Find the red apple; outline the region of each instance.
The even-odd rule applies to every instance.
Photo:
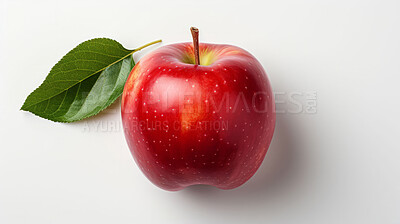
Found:
[[[275,124],[275,109],[273,95],[266,73],[256,58],[246,51],[236,46],[204,43],[197,46],[198,41],[195,37],[194,44],[188,43],[171,44],[160,48],[144,56],[132,70],[125,86],[122,98],[122,120],[126,139],[134,159],[147,178],[156,185],[166,190],[175,191],[191,185],[200,184],[212,185],[222,189],[231,189],[240,186],[253,176],[263,161],[272,138]],[[196,64],[197,53],[198,49],[200,64]]]

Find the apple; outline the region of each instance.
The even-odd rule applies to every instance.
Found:
[[[251,178],[262,163],[272,139],[275,125],[275,105],[270,83],[262,66],[253,55],[238,47],[222,44],[198,43],[198,30],[191,27],[194,43],[181,43],[164,46],[146,55],[135,65],[128,78],[123,91],[121,112],[125,136],[131,152],[138,166],[149,180],[160,188],[171,191],[177,191],[191,185],[202,184],[214,186],[221,189],[232,189],[241,185]]]

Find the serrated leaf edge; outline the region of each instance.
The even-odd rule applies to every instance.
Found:
[[[70,87],[71,88],[96,74],[103,71],[107,68],[123,60],[131,55],[135,52],[139,50],[137,49],[133,49],[135,50],[130,50],[131,52],[123,57],[114,62],[107,66],[95,72],[94,72],[85,78],[81,80],[80,79],[77,83]],[[108,38],[95,38],[83,42],[81,43],[71,50],[58,61],[52,68],[49,73],[50,74],[51,74],[54,68],[58,64],[67,56],[69,52],[71,52],[80,46],[90,41],[97,40],[101,40],[101,39],[114,41],[115,42],[119,45],[126,50],[129,50],[125,48],[120,44],[120,43],[115,40]],[[26,99],[20,110],[31,112],[28,108],[38,104],[46,100],[48,100],[57,95],[54,95],[38,102],[34,104],[27,106],[25,105],[27,100],[31,94],[41,87],[48,80],[48,76],[47,76],[40,86],[30,93]],[[63,89],[61,92],[67,91],[69,88],[67,89]]]
[[[90,75],[84,79],[72,86],[74,86],[79,83],[96,74],[103,71],[107,68],[127,58],[133,54],[134,53],[141,50],[146,47],[147,47],[156,43],[162,42],[162,40],[157,40],[144,45],[138,48],[131,50],[124,48],[122,44],[121,44],[115,40],[108,38],[94,38],[89,40],[88,40],[81,43],[71,50],[58,61],[52,68],[49,73],[50,75],[54,68],[60,61],[64,59],[68,53],[72,51],[81,45],[86,43],[87,42],[95,40],[104,39],[113,41],[120,45],[120,46],[126,50],[131,51],[131,52],[118,60],[112,63],[106,67]],[[121,93],[117,95],[104,106],[104,108],[93,114],[86,116],[85,116],[80,119],[68,121],[64,121],[54,120],[44,117],[41,116],[37,113],[28,109],[31,105],[28,107],[24,107],[29,96],[39,88],[45,83],[49,76],[47,75],[45,79],[42,83],[42,84],[29,94],[24,103],[20,109],[21,110],[30,112],[36,116],[40,117],[44,119],[59,123],[70,123],[82,120],[89,117],[97,115],[99,113],[108,107],[117,99],[122,95],[122,91]],[[48,100],[55,96],[53,96],[46,99],[39,102],[39,103]],[[131,63],[135,66],[135,63],[132,57]],[[61,92],[68,91],[68,89],[67,89],[66,89]]]

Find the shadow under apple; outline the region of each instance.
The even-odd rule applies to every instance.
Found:
[[[198,201],[206,201],[214,203],[228,204],[255,203],[263,203],[263,201],[270,201],[277,200],[281,197],[296,197],[294,193],[301,183],[302,167],[301,161],[304,161],[304,154],[301,154],[304,148],[302,142],[302,138],[300,133],[295,133],[299,127],[293,127],[296,123],[290,121],[290,115],[284,114],[277,116],[276,128],[272,142],[265,158],[261,166],[254,176],[246,183],[238,188],[230,190],[221,190],[213,186],[201,185],[197,185],[191,186],[181,191],[182,196],[191,198]]]

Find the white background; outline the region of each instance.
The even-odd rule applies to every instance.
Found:
[[[0,224],[93,223],[160,223],[165,224],[210,223],[295,223],[400,224],[400,132],[399,128],[400,92],[400,2],[371,0],[321,1],[250,1],[156,1],[58,1],[0,0],[1,29],[0,108]],[[244,185],[234,190],[226,191],[204,186],[193,187],[177,192],[167,192],[152,185],[142,174],[132,159],[120,127],[119,103],[95,117],[72,124],[54,123],[19,110],[27,95],[40,85],[53,65],[66,53],[81,42],[94,37],[111,37],[131,49],[160,38],[167,44],[191,40],[189,26],[197,26],[200,30],[201,41],[237,45],[253,53],[265,67],[275,92],[317,92],[317,113],[278,114],[276,132],[264,163],[254,177]],[[158,47],[154,46],[135,55],[135,60]]]

